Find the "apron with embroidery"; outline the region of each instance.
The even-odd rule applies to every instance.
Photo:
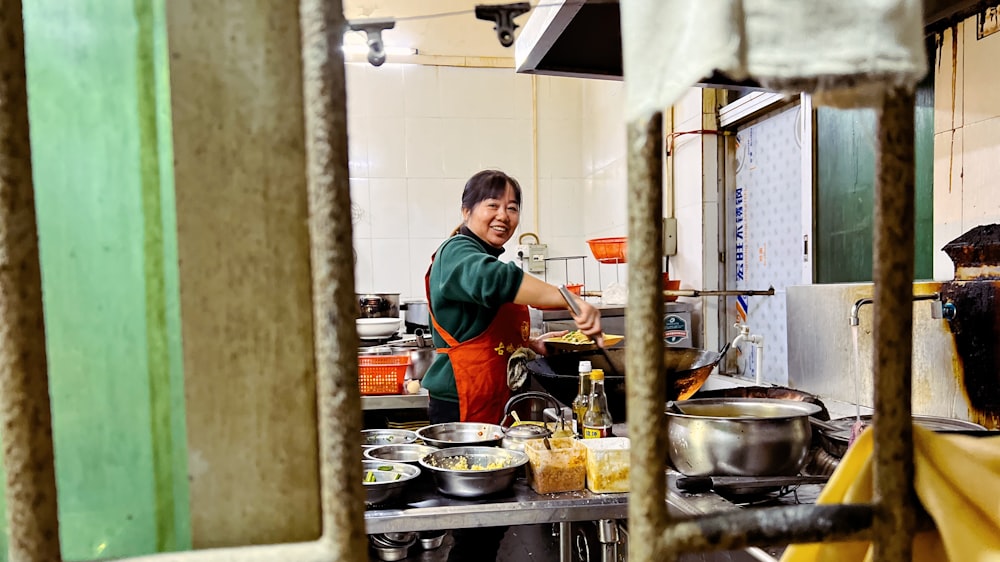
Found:
[[[428,305],[430,321],[449,347],[436,349],[440,353],[447,353],[451,362],[459,397],[460,421],[500,424],[510,393],[507,383],[507,365],[509,357],[519,348],[527,346],[530,336],[530,320],[527,306],[506,302],[499,309],[495,318],[484,332],[466,342],[459,342],[437,323],[432,308]],[[425,279],[429,288],[429,270]],[[431,292],[427,290],[428,304]]]

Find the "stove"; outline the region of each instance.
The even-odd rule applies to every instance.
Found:
[[[375,348],[386,345],[392,342],[397,342],[405,340],[398,332],[386,337],[382,338],[367,339],[363,338],[359,340],[359,351],[372,351],[372,348]]]

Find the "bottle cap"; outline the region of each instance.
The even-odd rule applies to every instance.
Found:
[[[581,360],[579,364],[578,372],[582,373],[586,372],[590,372],[592,370],[592,366],[591,361],[587,360]]]
[[[604,373],[602,369],[593,369],[590,373],[591,380],[604,380]]]

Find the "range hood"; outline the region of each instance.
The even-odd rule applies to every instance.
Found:
[[[550,0],[535,6],[515,41],[515,70],[520,73],[617,80],[622,80],[622,48],[619,4],[617,0]],[[997,0],[924,0],[925,30],[929,36],[995,5]],[[706,78],[697,85],[709,87],[740,88],[758,88],[754,81],[733,81],[718,73]]]
[[[599,79],[622,80],[623,72],[620,9],[618,0],[554,0],[535,7],[515,42],[515,71],[521,73]],[[697,86],[758,89],[759,85],[752,80],[735,81],[716,73],[699,82]]]

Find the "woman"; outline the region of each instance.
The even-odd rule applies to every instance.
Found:
[[[526,305],[558,307],[566,305],[558,288],[523,272],[516,264],[497,260],[504,251],[503,245],[513,236],[520,219],[521,188],[516,180],[499,171],[487,170],[476,174],[466,183],[462,198],[463,225],[435,252],[426,279],[433,338],[439,354],[421,382],[430,395],[429,416],[431,424],[455,421],[500,422],[509,394],[506,372],[507,358],[520,347],[527,347],[538,353],[545,353],[543,340],[555,334],[546,334],[536,339],[530,338],[530,322]],[[579,329],[603,346],[599,309],[578,298],[581,314],[573,318]]]
[[[461,421],[499,423],[510,394],[507,384],[507,360],[518,348],[527,347],[538,353],[545,353],[543,339],[566,332],[546,334],[536,339],[530,338],[530,323],[527,306],[566,306],[557,288],[525,273],[515,263],[503,263],[497,259],[504,251],[503,246],[513,235],[520,221],[521,190],[517,181],[500,171],[486,170],[476,174],[466,183],[462,197],[462,226],[437,249],[425,278],[434,343],[440,354],[421,380],[429,395],[428,415],[431,424]],[[506,527],[455,529],[448,562],[466,561],[487,562],[495,559]],[[573,318],[579,329],[603,346],[599,310],[578,298],[581,313]]]

